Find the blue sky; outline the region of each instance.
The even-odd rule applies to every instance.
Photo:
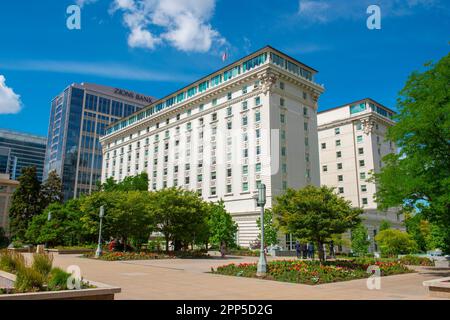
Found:
[[[0,12],[0,28],[2,32],[0,46],[0,128],[7,128],[46,136],[51,99],[72,82],[91,82],[129,89],[156,97],[162,97],[215,70],[249,53],[269,44],[318,70],[317,82],[325,85],[326,91],[319,101],[319,111],[366,97],[370,97],[394,109],[398,93],[413,70],[420,70],[425,62],[438,60],[449,52],[450,8],[447,0],[348,0],[285,0],[281,1],[189,0],[70,0],[8,1],[4,0]],[[81,30],[70,30],[66,28],[67,7],[75,3],[81,5]],[[367,7],[371,4],[378,4],[381,9],[381,30],[370,30],[366,27]],[[221,59],[221,53],[227,49],[230,57],[225,63]]]

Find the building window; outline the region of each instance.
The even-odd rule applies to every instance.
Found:
[[[242,174],[244,175],[248,174],[248,165],[243,165],[242,170]]]
[[[287,164],[284,164],[283,162],[282,167],[282,173],[285,174],[287,173]]]
[[[242,104],[242,110],[245,111],[248,109],[248,102],[247,101],[243,101]]]
[[[255,98],[255,105],[258,106],[261,104],[261,100],[259,96]]]
[[[340,133],[340,128],[335,128],[335,135],[339,135]]]
[[[327,165],[323,165],[322,170],[324,171],[322,172],[327,172],[327,168],[328,170]]]
[[[229,121],[227,123],[227,129],[230,130],[232,129],[232,123],[233,122]]]
[[[228,92],[227,95],[227,99],[230,100],[232,99],[232,92]]]
[[[261,118],[261,114],[258,110],[255,114],[255,122],[259,122]]]
[[[247,94],[247,86],[243,86],[242,90],[242,94]]]
[[[256,146],[256,155],[260,155],[261,153],[261,146]]]
[[[284,90],[285,86],[284,82],[281,82],[281,80],[279,85],[281,90]]]
[[[255,166],[255,170],[257,173],[261,172],[261,163],[257,163]]]
[[[185,184],[189,184],[190,182],[190,177],[185,177]]]
[[[321,143],[321,149],[326,149],[326,143]]]
[[[342,163],[337,163],[337,169],[340,170],[344,167],[343,166]]]
[[[211,174],[211,180],[216,180],[216,171],[212,171]]]
[[[217,119],[217,113],[213,113],[212,116],[212,121],[216,121]]]
[[[280,122],[284,124],[285,122],[285,115],[284,114],[280,114]]]
[[[362,203],[363,205],[367,205],[368,203],[368,199],[366,198],[362,198]]]
[[[281,152],[282,156],[286,156],[286,147],[282,147],[281,150]]]
[[[256,132],[256,138],[260,138],[260,129],[257,129]]]
[[[336,157],[339,158],[343,157],[342,156],[342,155],[341,151],[337,151],[336,153]]]
[[[287,190],[287,181],[282,181],[282,190],[285,191]]]
[[[308,131],[308,123],[306,122],[304,122],[304,131]]]
[[[364,153],[364,149],[362,148],[358,148],[358,153],[359,155],[363,155]]]
[[[199,112],[203,111],[204,109],[204,104],[200,104],[199,107]],[[217,99],[214,99],[213,100],[213,106],[214,104],[214,100],[216,100],[217,103]]]
[[[285,105],[285,101],[284,98],[280,98],[280,106],[284,106]]]
[[[188,163],[186,164],[185,165],[185,171],[189,171],[190,169],[190,164]]]
[[[365,185],[361,185],[361,190],[362,192],[366,192],[367,190],[367,186]]]
[[[344,192],[344,187],[339,187],[338,190],[339,190],[339,194],[343,194]]]
[[[303,107],[303,115],[306,116],[308,115],[308,108],[307,107]]]
[[[197,182],[202,182],[203,181],[203,177],[202,174],[198,174],[200,175],[197,175]]]
[[[362,143],[363,141],[363,137],[364,136],[360,135],[358,136],[357,137],[357,143]]]
[[[230,193],[232,193],[232,186],[233,185],[229,184],[227,186],[227,191],[228,195]]]
[[[231,106],[227,108],[227,116],[231,116],[232,114],[232,107]]]
[[[343,175],[338,175],[338,181],[341,182],[343,181]]]
[[[286,138],[286,131],[285,130],[281,130],[281,139],[285,140]]]
[[[227,177],[231,177],[232,175],[232,170],[233,169],[229,168],[227,170]]]
[[[360,167],[364,167],[365,165],[365,161],[363,160],[359,160],[359,165]]]
[[[246,116],[245,115],[242,119],[242,125],[245,126],[248,124],[248,117]]]
[[[362,130],[362,123],[360,122],[359,121],[356,125],[356,130],[358,131]]]
[[[189,122],[186,124],[187,130],[191,130],[192,126],[191,122]]]
[[[364,172],[360,172],[360,179],[364,180],[365,178],[366,180],[366,173]]]
[[[174,173],[178,173],[179,168],[177,164],[175,167],[174,165]]]
[[[243,192],[247,192],[248,190],[248,182],[244,182],[242,185],[242,188]]]
[[[248,149],[244,149],[243,152],[243,157],[246,158],[248,157]]]
[[[336,145],[336,146],[340,146],[341,144],[341,140],[337,140],[335,141]]]

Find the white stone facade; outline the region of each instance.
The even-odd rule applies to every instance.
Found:
[[[394,209],[383,212],[378,210],[374,197],[376,190],[376,185],[368,180],[371,172],[379,172],[383,164],[381,159],[387,154],[396,152],[395,145],[386,139],[387,128],[395,124],[392,118],[394,112],[371,99],[368,98],[339,107],[320,112],[318,116],[318,128],[321,184],[334,187],[337,193],[351,201],[353,205],[364,209],[364,222],[368,230],[372,244],[370,249],[375,252],[377,249],[373,239],[379,229],[380,220],[389,220],[394,227],[401,228],[402,217],[397,215],[397,211]]]
[[[300,188],[308,184],[320,185],[317,127],[317,99],[324,89],[313,81],[315,70],[270,47],[266,47],[158,101],[132,116],[109,128],[106,135],[101,138],[103,151],[102,182],[111,176],[120,182],[125,177],[145,171],[149,174],[149,187],[154,190],[175,186],[198,191],[206,201],[224,200],[227,209],[233,216],[239,227],[237,238],[240,246],[248,246],[257,239],[258,229],[255,222],[260,213],[253,197],[259,182],[267,186],[267,208],[271,207],[272,198],[288,187]]]

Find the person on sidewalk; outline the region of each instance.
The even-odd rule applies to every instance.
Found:
[[[296,251],[296,255],[298,260],[301,256],[301,246],[298,240],[297,240],[295,245]]]

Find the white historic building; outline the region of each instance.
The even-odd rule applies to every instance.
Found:
[[[258,231],[256,223],[259,212],[253,197],[259,182],[267,185],[267,207],[271,208],[271,200],[289,187],[300,188],[308,184],[319,185],[320,181],[317,127],[317,101],[324,88],[314,82],[315,70],[271,47],[267,46],[173,93],[109,127],[105,135],[100,139],[103,151],[102,182],[111,176],[120,182],[125,177],[146,171],[150,177],[149,185],[152,190],[175,186],[197,191],[205,200],[212,201],[224,200],[227,209],[233,216],[239,227],[237,238],[240,246],[247,246],[257,239]]]
[[[393,209],[383,212],[377,209],[377,205],[374,200],[374,195],[376,191],[376,185],[368,180],[371,172],[379,172],[383,164],[381,159],[387,154],[396,152],[395,145],[391,142],[386,140],[387,129],[396,123],[392,120],[394,111],[369,98],[327,110],[318,113],[318,129],[320,164],[320,180],[322,185],[334,186],[340,195],[351,201],[353,205],[364,209],[364,223],[368,229],[372,251],[379,251],[373,239],[379,230],[381,220],[389,220],[393,226],[400,229],[402,217],[397,215],[397,211]]]

